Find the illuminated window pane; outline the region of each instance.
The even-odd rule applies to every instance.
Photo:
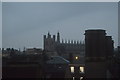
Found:
[[[74,80],[75,80],[74,76],[73,79]]]
[[[80,77],[80,80],[84,79],[82,78],[84,77]]]
[[[70,67],[71,73],[74,73],[74,67]]]
[[[80,67],[80,72],[83,72],[84,74],[84,67]]]

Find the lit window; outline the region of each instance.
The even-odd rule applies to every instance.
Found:
[[[84,77],[80,77],[80,80],[84,79],[82,78]]]
[[[74,73],[74,67],[70,67],[71,73]]]
[[[84,74],[84,67],[80,67],[80,72],[83,72]]]
[[[73,79],[74,80],[75,80],[74,76]]]
[[[78,56],[76,56],[75,58],[77,61],[78,57]]]

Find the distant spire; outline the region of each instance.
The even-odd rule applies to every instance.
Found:
[[[74,39],[74,44],[76,44],[76,41]]]
[[[68,43],[70,43],[70,40],[68,40]]]
[[[51,38],[50,32],[48,30],[48,38]]]
[[[62,43],[64,43],[63,39],[62,38]]]
[[[78,44],[79,44],[78,40],[77,43]]]
[[[73,40],[71,40],[72,45],[73,44]]]
[[[48,35],[50,35],[50,32],[48,30]]]
[[[60,43],[60,35],[58,31],[57,36],[57,42]]]
[[[53,35],[53,39],[55,42],[55,35]]]
[[[67,40],[65,38],[65,43],[67,43]]]

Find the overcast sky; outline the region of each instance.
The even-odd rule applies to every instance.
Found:
[[[28,3],[24,2],[23,3],[19,2],[3,2],[2,5],[2,27],[3,25],[2,34],[3,42],[2,46],[5,48],[10,47],[23,49],[24,46],[30,48],[30,47],[34,47],[43,48],[43,35],[47,34],[48,30],[51,34],[51,35],[56,34],[59,30],[61,38],[61,39],[68,40],[81,40],[83,41],[85,36],[84,35],[85,30],[90,29],[103,29],[107,30],[107,35],[112,36],[116,47],[118,44],[118,3],[116,2],[104,2],[102,3],[98,2],[94,3],[92,2],[88,3],[78,2],[72,3],[74,2],[56,2],[58,3],[54,2],[47,3],[39,2],[35,3],[35,2]]]
[[[2,48],[2,3],[0,1],[0,48]]]

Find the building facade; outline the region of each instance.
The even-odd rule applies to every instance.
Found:
[[[106,31],[104,30],[99,29],[95,30],[94,29],[92,30],[86,30],[85,33],[85,78],[107,78],[107,72],[109,68],[109,63],[112,58],[113,54],[113,50],[114,48],[113,43],[114,43],[111,36],[106,36]]]
[[[50,36],[52,35],[48,32],[48,35],[44,35],[44,50],[47,55],[51,57],[52,56],[57,56],[55,55],[60,56],[61,56],[61,57],[66,59],[69,60],[70,63],[68,65],[66,70],[65,71],[65,78],[69,78],[73,79],[74,78],[76,80],[76,79],[80,79],[81,80],[84,76],[84,65],[85,67],[84,63],[85,51],[85,46],[84,42],[73,40],[60,40],[60,34],[58,31],[57,35]]]
[[[60,40],[60,34],[58,31],[57,36],[55,35],[51,36],[51,35],[48,31],[48,35],[44,35],[44,49],[46,52],[47,53],[52,55],[50,56],[58,55],[64,57],[66,59],[70,60],[72,62],[76,63],[74,59],[76,59],[77,57],[78,61],[83,62],[85,51],[85,46],[84,42],[73,40]]]

